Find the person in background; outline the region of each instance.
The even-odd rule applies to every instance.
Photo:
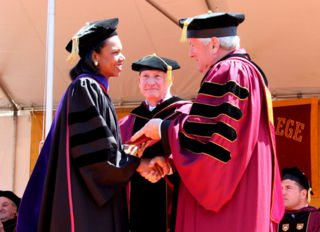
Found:
[[[132,70],[139,72],[138,83],[140,91],[145,99],[139,106],[132,110],[130,114],[119,121],[122,134],[123,141],[129,140],[132,135],[146,124],[151,118],[173,119],[181,112],[186,112],[190,107],[190,102],[185,101],[178,97],[172,95],[170,90],[172,85],[173,78],[172,71],[181,68],[176,61],[153,54],[142,58],[132,64]],[[130,228],[131,232],[166,232],[171,227],[170,231],[174,231],[175,214],[178,190],[179,178],[177,173],[169,175],[155,183],[151,183],[136,172],[130,182]],[[142,160],[146,160],[157,159],[166,162],[165,153],[162,148],[160,140],[148,148],[143,152]],[[171,215],[171,221],[168,215],[168,210]]]
[[[11,191],[1,191],[0,189],[0,232],[11,232],[15,231],[18,212],[18,210],[20,202],[20,198],[15,194]]]
[[[22,199],[20,211],[18,216],[17,231],[22,232],[36,231],[43,232],[78,232],[98,231],[129,232],[126,193],[125,187],[133,174],[145,167],[149,169],[139,158],[128,154],[124,151],[120,131],[114,106],[108,94],[109,84],[109,79],[120,75],[125,58],[122,52],[122,45],[116,30],[118,26],[118,17],[89,23],[79,30],[65,48],[70,52],[69,61],[80,55],[80,60],[70,72],[72,82],[67,89],[57,109],[54,120],[28,184]]]
[[[320,232],[320,210],[308,205],[313,194],[310,183],[304,173],[300,171],[296,166],[291,168],[284,168],[282,172],[282,188],[284,203],[286,211],[284,216],[278,227],[278,231],[295,231],[316,232]]]
[[[173,120],[152,119],[130,139],[132,143],[143,136],[156,140],[161,138],[165,150],[171,150],[175,167],[181,179],[179,193],[176,226],[176,232],[210,232],[214,231],[255,232],[275,231],[277,223],[281,222],[284,212],[280,175],[276,157],[271,95],[269,91],[267,81],[261,69],[255,64],[251,60],[245,49],[240,49],[240,40],[237,34],[237,27],[245,18],[243,14],[235,13],[216,12],[179,20],[182,28],[182,39],[187,40],[190,47],[189,56],[197,61],[197,70],[204,75],[197,95],[193,103],[189,114],[181,114]]]

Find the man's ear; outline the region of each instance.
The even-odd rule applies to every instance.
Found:
[[[212,50],[212,51],[214,54],[217,53],[220,47],[220,43],[218,38],[216,37],[212,37],[210,43]]]
[[[307,199],[308,197],[308,191],[305,189],[303,189],[303,191],[302,189],[300,193],[303,199]]]

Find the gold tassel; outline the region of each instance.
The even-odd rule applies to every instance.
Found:
[[[188,26],[193,19],[194,18],[187,18],[184,23],[181,36],[180,41],[181,42],[186,42],[187,40],[187,30]]]
[[[166,60],[164,60],[155,53],[153,53],[152,56],[154,56],[161,60],[167,67],[167,74],[166,72],[167,76],[167,83],[169,87],[172,83],[172,66],[168,65],[165,61]]]
[[[172,82],[172,66],[168,65],[167,66],[167,85],[170,86],[171,86]]]
[[[72,40],[72,50],[70,55],[68,56],[67,61],[71,62],[74,61],[75,58],[79,56],[79,38],[77,37],[73,37]]]
[[[312,188],[309,188],[308,190],[308,194],[307,199],[309,204],[311,201],[311,194]]]

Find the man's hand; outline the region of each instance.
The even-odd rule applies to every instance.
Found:
[[[149,163],[149,167],[152,168],[157,167],[161,168],[162,172],[162,177],[163,177],[168,174],[172,170],[171,167],[170,163],[162,156],[157,156],[152,159],[151,160]]]
[[[150,159],[141,159],[139,167],[137,169],[140,175],[152,183],[156,183],[159,179],[160,180],[163,174],[161,168],[160,168],[157,166],[149,167]]]
[[[130,141],[133,142],[143,135],[154,140],[158,140],[161,138],[160,135],[160,127],[162,120],[157,118],[153,119],[151,119],[145,126],[138,131],[131,137]]]
[[[156,183],[158,181],[163,177],[168,174],[171,170],[171,166],[170,166],[169,162],[167,162],[165,158],[161,156],[158,156],[154,158],[150,160],[151,159],[141,159],[140,165],[139,166],[137,170],[140,174],[143,177],[152,183]]]

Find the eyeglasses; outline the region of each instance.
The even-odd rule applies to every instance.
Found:
[[[145,82],[149,81],[153,79],[153,80],[158,82],[163,80],[165,77],[160,75],[151,76],[147,75],[141,75],[140,78],[141,81]]]

